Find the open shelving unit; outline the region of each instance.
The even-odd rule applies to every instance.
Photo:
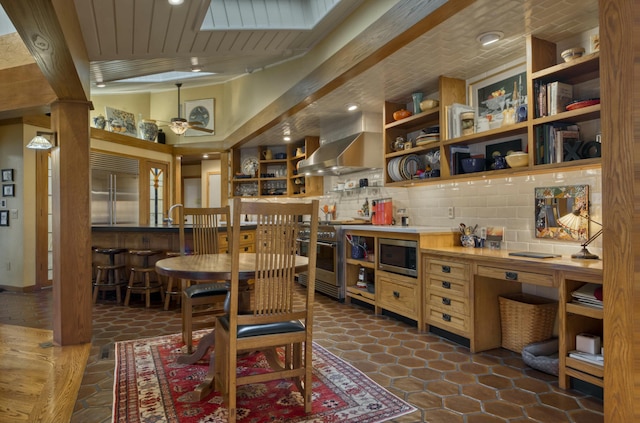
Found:
[[[453,103],[468,104],[465,81],[441,76],[439,83],[440,104],[437,108],[418,113],[397,121],[393,119],[393,112],[405,108],[405,104],[385,102],[384,119],[385,144],[384,148],[385,166],[385,186],[411,186],[420,184],[439,183],[443,181],[471,180],[512,175],[555,172],[559,169],[575,169],[596,168],[600,166],[602,160],[598,157],[590,157],[556,163],[537,164],[535,157],[536,146],[535,139],[537,128],[562,122],[569,122],[579,125],[586,122],[600,119],[600,104],[593,105],[569,111],[564,111],[551,116],[535,117],[535,85],[556,81],[573,85],[587,83],[591,83],[599,86],[599,51],[565,63],[557,63],[556,44],[529,35],[527,41],[527,101],[528,115],[525,121],[503,126],[478,133],[452,138],[447,135],[447,110]],[[520,138],[529,155],[528,166],[470,173],[454,174],[451,168],[451,146],[485,146],[493,141],[499,142],[509,137]],[[403,157],[414,154],[421,156],[436,151],[440,152],[440,176],[422,179],[414,178],[395,181],[389,174],[389,162],[398,157]],[[440,124],[440,141],[399,151],[393,151],[392,145],[397,137],[409,139],[419,130]]]

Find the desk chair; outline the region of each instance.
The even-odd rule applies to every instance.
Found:
[[[232,278],[230,286],[229,313],[216,318],[215,341],[215,366],[214,377],[216,390],[222,393],[228,408],[228,422],[236,422],[236,386],[280,379],[292,379],[304,400],[305,413],[310,413],[312,405],[312,323],[316,266],[316,251],[319,205],[318,200],[303,204],[283,204],[260,202],[244,202],[235,198],[233,206],[233,222],[240,222],[243,214],[257,215],[256,242],[256,266],[252,312],[239,314],[238,310],[239,292],[239,249],[232,249]],[[306,215],[311,216],[308,268],[309,281],[304,302],[294,301],[296,242],[299,229],[299,218]],[[236,374],[237,354],[242,351],[263,351],[273,372],[240,377]],[[232,227],[232,244],[236,246],[240,239],[240,224]],[[284,347],[284,361],[279,358],[276,347]]]
[[[182,338],[188,353],[192,353],[192,334],[194,330],[213,327],[216,316],[224,313],[224,302],[228,294],[227,285],[222,281],[215,282],[210,283],[195,283],[183,290],[181,305],[182,317]],[[181,254],[214,254],[219,252],[218,243],[219,226],[230,224],[230,210],[227,206],[218,208],[179,208],[179,231]],[[193,242],[188,252],[185,232],[185,222],[188,218],[192,222]]]

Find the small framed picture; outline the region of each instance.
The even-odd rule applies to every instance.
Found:
[[[2,177],[2,182],[8,182],[13,181],[14,175],[14,170],[12,169],[2,169],[1,173]]]
[[[9,211],[7,210],[3,210],[5,211],[0,211],[0,226],[9,226]]]
[[[2,187],[2,191],[3,197],[14,197],[15,195],[14,189],[15,185],[13,184],[3,184]]]

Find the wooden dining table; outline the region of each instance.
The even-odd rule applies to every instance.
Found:
[[[232,255],[227,253],[209,254],[180,256],[157,260],[156,265],[156,272],[161,275],[198,282],[224,281],[229,285],[232,278]],[[239,310],[250,310],[250,284],[247,282],[255,277],[256,257],[255,253],[239,253],[239,272],[240,288]],[[195,351],[191,354],[178,357],[177,361],[181,364],[194,364],[204,356],[209,348],[215,344],[215,327],[201,338]],[[296,255],[295,266],[296,273],[306,270],[309,258]],[[197,390],[198,396],[193,400],[199,400],[209,391],[201,386]],[[213,366],[213,356],[210,361],[210,366]],[[225,310],[228,310],[228,301],[225,305]],[[212,374],[212,368],[208,373]]]

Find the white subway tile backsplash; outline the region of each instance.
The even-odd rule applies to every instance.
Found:
[[[418,186],[407,188],[388,188],[382,187],[372,196],[371,191],[355,192],[350,195],[330,192],[323,196],[321,202],[337,203],[338,219],[348,219],[355,216],[367,197],[369,203],[376,198],[392,197],[394,201],[394,209],[405,208],[413,225],[447,227],[456,228],[460,222],[476,225],[504,227],[506,239],[501,248],[550,252],[569,255],[580,251],[579,243],[562,242],[535,238],[534,230],[535,220],[534,187],[588,184],[590,191],[590,213],[595,221],[600,221],[602,213],[601,173],[599,168],[587,170],[502,178],[474,181],[470,184],[465,182],[445,182],[441,184]],[[601,254],[601,237],[588,246],[590,251],[596,254]],[[337,181],[337,177],[325,177],[325,187],[332,187]],[[455,207],[455,219],[448,219],[448,207]],[[378,176],[369,172],[361,176],[355,174],[349,176],[354,178]],[[596,225],[592,225],[591,234],[600,228]]]

